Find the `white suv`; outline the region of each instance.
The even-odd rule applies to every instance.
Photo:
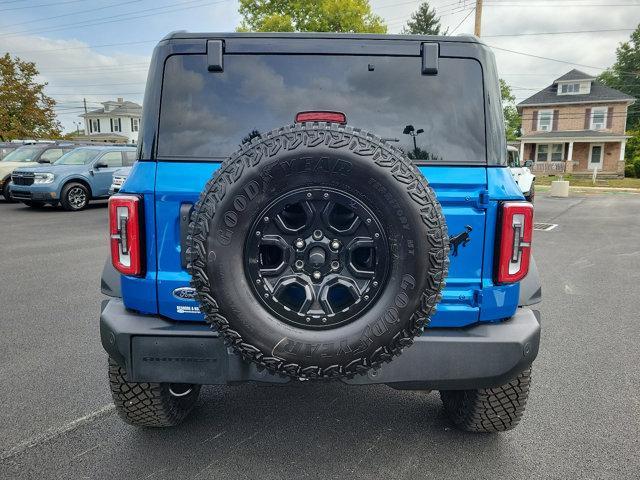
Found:
[[[534,202],[535,192],[535,176],[531,171],[532,161],[526,161],[523,166],[520,163],[520,158],[518,149],[511,146],[507,146],[508,162],[512,176],[518,185],[526,200],[532,203]]]

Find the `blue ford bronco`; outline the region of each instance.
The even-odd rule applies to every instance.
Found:
[[[531,251],[533,208],[524,198],[508,170],[499,86],[493,53],[474,37],[443,37],[317,34],[202,34],[179,32],[165,37],[154,50],[146,88],[138,159],[122,189],[109,202],[110,254],[102,279],[102,291],[113,298],[103,301],[100,322],[101,341],[109,356],[109,380],[116,409],[125,421],[138,426],[171,426],[180,423],[194,407],[202,385],[254,382],[282,384],[293,381],[341,381],[349,385],[382,384],[401,390],[439,390],[445,411],[458,428],[482,433],[513,429],[523,414],[529,390],[532,363],[538,352],[541,316],[529,306],[540,301],[541,289]]]

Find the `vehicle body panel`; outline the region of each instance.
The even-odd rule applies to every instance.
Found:
[[[468,241],[452,250],[450,269],[442,301],[431,323],[431,327],[462,327],[482,321],[493,322],[511,316],[517,307],[518,285],[494,286],[492,268],[483,269],[483,265],[493,265],[492,248],[484,248],[494,243],[498,201],[523,198],[507,170],[500,165],[506,165],[506,146],[503,137],[489,135],[486,140],[487,159],[484,165],[444,165],[435,161],[418,161],[420,169],[435,190],[444,212],[450,236],[464,233],[470,228]],[[151,245],[153,236],[146,237],[147,251],[154,249],[155,262],[148,257],[146,279],[126,279],[133,285],[148,281],[154,268],[157,281],[157,311],[162,315],[177,321],[204,321],[195,300],[176,297],[173,293],[176,289],[189,286],[190,278],[181,259],[181,231],[180,210],[185,204],[192,205],[196,202],[201,189],[221,163],[204,158],[178,159],[159,157],[157,150],[158,125],[146,122],[140,133],[139,163],[155,162],[155,186],[138,178],[142,170],[134,169],[121,192],[139,193],[138,186],[154,190],[155,245]],[[373,36],[358,38],[357,46],[350,36],[311,35],[284,42],[279,35],[231,36],[225,39],[225,55],[244,55],[250,53],[306,53],[323,52],[327,47],[338,53],[354,53],[353,48],[361,55],[397,55],[414,57],[418,69],[422,37],[399,37],[398,41]],[[166,59],[176,54],[206,54],[207,44],[203,39],[174,38],[160,43],[154,53],[144,101],[145,118],[160,118],[161,84]],[[440,43],[440,56],[454,58],[476,58],[484,64],[493,67],[493,59],[486,47],[468,39],[457,42],[449,39]],[[489,99],[494,94],[494,67],[482,70],[486,77],[485,110],[491,112],[486,117],[486,130],[493,128],[494,116],[500,118],[501,113]],[[140,292],[130,292],[123,284],[124,303],[128,307],[151,312],[151,298],[132,300],[130,296],[141,296]],[[496,192],[490,192],[488,175],[492,169],[508,173],[491,176],[492,180],[511,183]],[[134,178],[139,181],[136,188],[130,183]],[[145,213],[149,200],[145,193]]]

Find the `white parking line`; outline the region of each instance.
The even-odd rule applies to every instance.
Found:
[[[116,407],[112,404],[108,404],[93,412],[73,420],[61,426],[53,428],[20,443],[11,448],[0,453],[0,461],[7,459],[48,441],[72,431],[82,426],[97,420],[113,412]]]

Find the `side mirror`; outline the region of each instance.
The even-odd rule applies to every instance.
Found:
[[[50,164],[51,162],[50,160],[46,159],[41,159],[37,162],[43,164]]]
[[[108,165],[106,163],[102,162],[97,162],[94,166],[94,168],[98,169],[103,168],[108,168]]]
[[[533,161],[531,160],[526,160],[524,164],[525,167],[529,168],[533,166]]]

